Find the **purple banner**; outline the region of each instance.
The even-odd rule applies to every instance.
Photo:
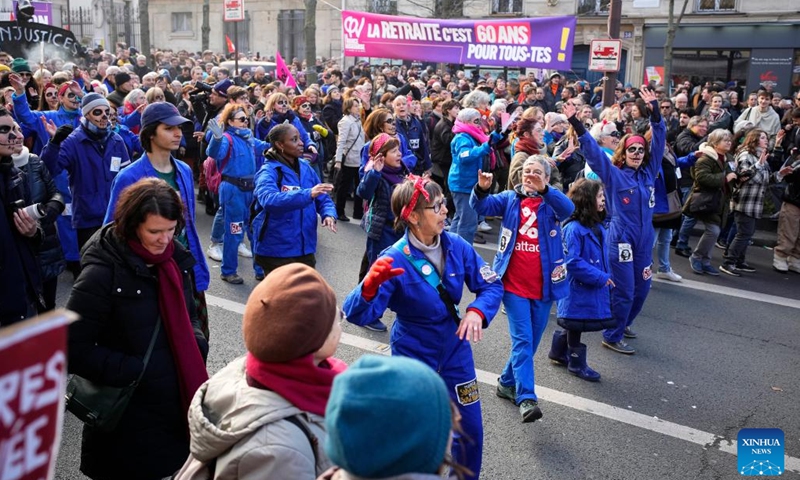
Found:
[[[552,69],[570,69],[576,23],[576,17],[513,18],[494,20],[447,20],[383,15],[352,11],[342,11],[342,20],[346,56],[389,58],[451,63],[517,67],[534,67]]]
[[[52,4],[50,3],[32,1],[31,4],[34,8],[35,12],[33,17],[32,22],[39,23],[47,25],[53,25],[52,18]],[[16,8],[18,2],[15,0],[12,5],[13,11],[16,12]]]

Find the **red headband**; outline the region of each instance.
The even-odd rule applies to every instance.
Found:
[[[69,81],[64,83],[59,87],[58,91],[58,95],[60,96],[65,94],[69,88],[73,85],[77,85],[77,83],[73,81]]]
[[[625,148],[627,148],[631,145],[635,143],[639,143],[644,146],[646,143],[645,139],[641,136],[637,135],[634,135],[625,140]]]
[[[409,216],[414,210],[418,201],[420,194],[424,197],[426,201],[430,201],[430,195],[425,189],[425,187],[429,181],[429,179],[425,177],[413,175],[408,176],[409,179],[414,180],[414,192],[410,201],[409,204],[404,207],[401,212],[401,220],[407,221]]]
[[[372,140],[370,147],[370,155],[372,156],[376,155],[387,141],[391,139],[389,135],[385,133],[381,133]]]

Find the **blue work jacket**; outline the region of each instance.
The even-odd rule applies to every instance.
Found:
[[[565,271],[565,258],[562,240],[561,223],[570,217],[574,209],[573,202],[557,189],[548,187],[542,198],[537,214],[540,256],[542,265],[542,301],[547,302],[563,298],[568,292]],[[479,215],[494,216],[502,216],[502,222],[498,250],[492,268],[502,277],[505,273],[513,253],[519,226],[522,195],[514,191],[506,191],[493,195],[486,194],[476,184],[470,199],[470,205]]]
[[[208,289],[210,276],[202,245],[195,224],[195,194],[191,167],[182,161],[172,158],[173,169],[177,172],[176,181],[179,187],[178,191],[185,206],[185,218],[186,224],[185,231],[189,249],[196,261],[194,267],[194,274],[195,286],[198,291],[204,291]],[[142,157],[120,172],[113,181],[111,189],[111,196],[105,216],[104,224],[112,222],[114,216],[116,204],[122,191],[129,186],[144,178],[157,178],[157,174],[146,153]]]
[[[263,152],[270,147],[269,143],[263,141],[253,137],[244,138],[238,134],[236,128],[228,127],[225,132],[229,135],[224,135],[219,139],[211,137],[207,149],[206,154],[216,160],[218,170],[225,176],[240,178],[253,177],[263,163]],[[233,142],[233,151],[226,163],[225,160],[231,146],[230,137]],[[224,170],[220,170],[223,162],[225,162]]]
[[[449,187],[452,192],[465,193],[470,193],[478,180],[478,170],[483,169],[483,162],[486,156],[489,155],[491,148],[488,141],[481,144],[470,135],[462,132],[455,135],[451,143],[451,151],[453,162],[449,171],[448,182]]]
[[[605,284],[611,277],[608,250],[605,246],[604,239],[607,234],[606,230],[601,223],[595,227],[601,232],[603,238],[598,238],[592,230],[574,219],[566,223],[563,229],[564,243],[567,254],[567,280],[569,287],[569,294],[557,302],[557,314],[558,318],[577,319],[607,319],[612,318],[611,309],[611,288]]]

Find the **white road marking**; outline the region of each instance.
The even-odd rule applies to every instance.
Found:
[[[730,296],[742,299],[755,301],[792,308],[800,309],[800,300],[793,299],[729,287],[701,282],[684,278],[681,282],[671,282],[671,281],[653,278],[653,281],[685,288],[699,290],[722,295]],[[494,244],[488,244],[474,244],[472,248],[496,252],[498,247]]]
[[[658,433],[708,448],[719,439],[718,450],[736,456],[737,445],[735,440],[726,439],[714,434],[653,417],[549,388],[537,385],[536,389],[538,397],[546,401]],[[359,336],[343,332],[341,338],[341,343],[371,353],[386,355],[391,354],[389,345]],[[233,313],[243,314],[245,305],[234,301],[206,294],[207,305],[224,309]],[[500,374],[476,369],[478,382],[494,387]],[[784,469],[800,473],[800,459],[786,455]]]

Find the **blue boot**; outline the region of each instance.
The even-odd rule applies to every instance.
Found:
[[[581,344],[577,347],[573,348],[569,348],[569,354],[568,371],[574,375],[587,381],[596,382],[600,380],[600,374],[589,367],[586,362],[586,350],[587,348],[585,344]]]
[[[567,366],[569,362],[567,347],[567,332],[564,330],[555,330],[553,336],[551,349],[548,355],[554,365]]]

